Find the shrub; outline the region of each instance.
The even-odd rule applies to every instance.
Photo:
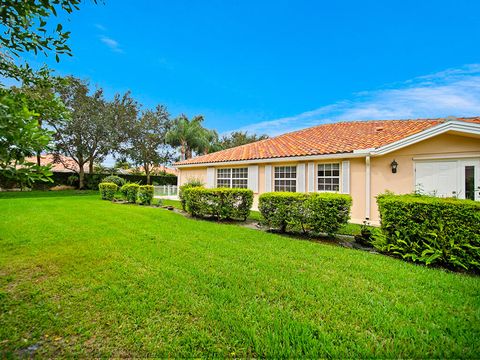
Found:
[[[381,219],[381,228],[385,237],[384,241],[379,241],[379,250],[416,262],[420,262],[428,265],[435,264],[453,268],[462,268],[468,270],[480,271],[480,203],[470,200],[444,199],[427,196],[385,194],[377,197],[377,201]]]
[[[140,204],[145,205],[151,205],[154,195],[154,186],[152,185],[140,185],[138,189],[138,199]]]
[[[315,232],[320,232],[332,235],[336,232],[343,226],[347,224],[350,217],[350,211],[352,200],[350,195],[330,193],[315,193],[309,195],[304,205],[306,208],[305,212],[308,226]]]
[[[103,182],[98,185],[100,194],[102,199],[105,200],[113,200],[115,194],[118,188],[118,186],[113,183]]]
[[[318,233],[325,233],[332,235],[348,222],[351,203],[351,197],[347,195],[328,193],[317,193],[309,194],[285,192],[263,193],[259,199],[259,209],[263,216],[267,225],[273,228],[276,228],[283,232],[288,230],[295,231],[301,229],[304,233],[311,231]]]
[[[259,200],[259,209],[267,225],[273,228],[276,228],[283,232],[287,231],[287,226],[294,227],[297,225],[301,217],[300,212],[301,204],[307,199],[307,194],[287,192],[271,192],[260,195]]]
[[[184,190],[193,187],[203,187],[204,183],[199,179],[195,178],[189,178],[186,183],[179,187],[179,196],[181,203],[182,208],[185,212],[186,210],[186,202],[184,194]]]
[[[135,203],[136,201],[138,192],[140,185],[135,183],[130,183],[123,185],[120,190],[121,193],[123,197],[127,202],[131,203]]]
[[[102,182],[104,182],[115,183],[120,189],[126,183],[125,179],[122,178],[116,175],[110,175],[104,178],[103,178]]]
[[[183,195],[187,211],[193,216],[204,217],[213,217],[219,219],[233,219],[246,220],[250,212],[253,201],[253,191],[248,189],[226,188],[207,189],[202,187],[189,187],[183,189]]]

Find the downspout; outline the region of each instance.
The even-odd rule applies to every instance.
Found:
[[[365,220],[369,220],[371,216],[371,171],[370,158],[370,154],[367,154],[365,160],[366,167],[365,178]]]

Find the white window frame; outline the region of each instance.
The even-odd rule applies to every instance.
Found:
[[[220,168],[216,169],[216,187],[241,188],[248,188],[248,167],[239,167],[237,168]],[[224,183],[220,186],[219,185],[219,179]],[[242,181],[242,185],[237,184]]]
[[[279,166],[275,166],[273,173],[274,173],[273,186],[275,192],[296,192],[298,184],[297,183],[297,172],[298,170],[296,165],[283,165]],[[281,189],[277,188],[276,181],[282,181],[286,182],[283,185],[285,188]],[[286,181],[294,184],[294,189],[285,190],[286,186],[287,187],[291,187],[291,185],[287,186]],[[282,174],[286,175],[287,173],[294,176],[276,176]],[[279,170],[277,173],[277,168]],[[287,168],[289,169],[287,172]],[[294,169],[293,171],[290,169]],[[280,170],[283,169],[283,171]]]
[[[334,162],[330,163],[318,163],[316,167],[316,192],[341,192],[341,183],[342,179],[341,166],[340,162]],[[323,169],[324,175],[318,175],[322,167]],[[330,170],[330,176],[324,173]],[[338,171],[338,175],[333,175],[334,171]],[[333,189],[334,185],[338,186],[338,189]],[[326,189],[329,185],[332,189]],[[335,185],[334,180],[338,181]],[[326,169],[326,166],[329,166],[329,169]],[[332,168],[336,165],[336,169]],[[323,189],[319,189],[322,185]],[[324,180],[321,182],[320,180]],[[327,180],[329,181],[327,184]]]

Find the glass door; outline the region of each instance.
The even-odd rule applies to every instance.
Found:
[[[463,160],[460,167],[461,175],[462,194],[460,194],[462,198],[480,201],[480,160]]]

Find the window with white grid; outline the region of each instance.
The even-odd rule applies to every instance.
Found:
[[[317,181],[317,187],[318,191],[340,191],[340,163],[332,163],[330,164],[318,164]]]
[[[292,192],[296,192],[296,166],[279,166],[274,168],[274,191],[283,192],[281,191]]]
[[[217,187],[242,188],[247,188],[248,184],[248,168],[224,168],[222,169],[217,169]]]

